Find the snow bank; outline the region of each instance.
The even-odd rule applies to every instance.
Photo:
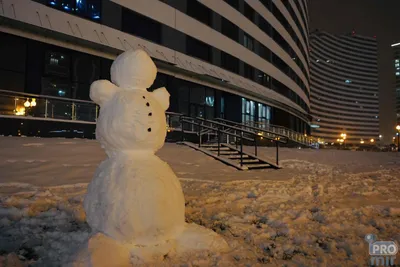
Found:
[[[395,154],[366,152],[297,150],[283,149],[281,154],[283,169],[276,171],[239,172],[188,148],[176,145],[168,144],[158,155],[170,164],[175,171],[185,173],[180,176],[185,197],[186,221],[202,225],[221,234],[231,247],[232,251],[221,257],[214,255],[188,255],[187,261],[178,263],[166,258],[164,266],[214,266],[255,266],[267,264],[274,266],[366,266],[369,258],[364,235],[371,233],[376,234],[379,240],[394,240],[400,243],[400,158]],[[0,266],[7,261],[19,261],[25,266],[59,266],[84,240],[89,234],[82,206],[83,197],[92,174],[86,169],[87,180],[72,178],[78,173],[70,168],[55,167],[53,179],[46,177],[55,160],[55,154],[69,164],[97,164],[102,158],[101,150],[91,141],[73,140],[76,144],[69,144],[69,150],[63,150],[60,139],[33,141],[28,138],[5,142],[0,137],[0,145],[6,144],[0,152],[9,151],[11,156],[1,155],[1,159],[18,159],[35,158],[29,153],[24,153],[25,149],[36,149],[32,146],[21,146],[25,143],[44,143],[38,153],[40,158],[50,160],[41,169],[43,177],[24,163],[27,170],[7,169],[13,164],[2,161],[0,165],[0,193]],[[36,175],[33,180],[23,176],[32,172]],[[71,150],[83,154],[73,159]],[[270,154],[271,150],[262,148],[260,153]],[[178,152],[179,158],[173,155]],[[220,167],[221,173],[216,172]]]

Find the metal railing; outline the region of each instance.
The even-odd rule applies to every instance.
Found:
[[[284,127],[270,124],[266,123],[256,122],[239,123],[226,120],[220,118],[216,118],[215,120],[224,122],[245,129],[253,131],[257,131],[261,133],[265,132],[279,135],[287,137],[289,139],[301,144],[308,146],[312,146],[315,142],[314,138],[305,135]],[[258,126],[252,126],[256,124]]]
[[[65,98],[54,96],[31,94],[4,90],[0,90],[0,117],[11,117],[28,119],[51,120],[80,123],[95,124],[99,114],[100,107],[92,101]],[[257,127],[246,124],[238,123],[221,119],[214,119],[214,123],[219,121],[228,125],[238,127],[252,131],[268,132],[266,137],[276,135],[282,136],[306,145],[311,145],[314,140],[292,130],[279,126],[259,123]],[[182,126],[180,118],[183,114],[171,112],[166,112],[167,131],[181,131],[184,127],[184,131],[188,132],[197,133],[197,128],[196,124],[186,124]],[[207,123],[211,123],[210,119]],[[209,130],[208,134],[211,134]]]
[[[277,135],[271,136],[267,136],[263,137],[252,131],[247,130],[239,127],[233,126],[227,124],[222,122],[218,122],[214,120],[209,120],[202,118],[196,118],[184,116],[180,116],[180,121],[182,125],[181,130],[181,135],[182,141],[185,141],[185,129],[184,124],[188,124],[194,126],[194,129],[196,129],[199,140],[198,141],[198,145],[200,148],[203,142],[201,137],[206,133],[212,132],[217,138],[217,146],[218,148],[217,153],[219,157],[220,155],[221,139],[223,135],[231,137],[240,153],[240,166],[243,166],[243,151],[244,141],[248,141],[250,143],[254,146],[254,155],[257,156],[258,152],[258,140],[262,138],[266,138],[270,140],[275,143],[276,147],[276,165],[279,165],[279,143],[287,144],[287,139],[283,136]]]
[[[100,107],[92,101],[73,99],[53,96],[30,94],[19,92],[0,90],[0,117],[12,118],[13,117],[22,119],[50,120],[95,124],[99,115]],[[174,130],[180,130],[181,126],[179,117],[183,114],[171,112],[166,112],[166,116],[167,128],[169,131]]]
[[[99,106],[92,102],[83,100],[73,99],[51,96],[47,96],[0,90],[0,116],[5,117],[14,116],[18,118],[35,119],[52,119],[64,121],[72,121],[92,123],[96,122],[99,112]]]

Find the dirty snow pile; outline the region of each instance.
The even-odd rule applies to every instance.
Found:
[[[165,260],[165,266],[261,266],[267,264],[274,266],[366,266],[369,260],[367,244],[364,240],[365,235],[371,233],[376,234],[379,240],[395,240],[400,243],[400,165],[369,172],[345,173],[340,168],[298,160],[286,160],[281,163],[288,170],[292,170],[292,176],[285,180],[276,181],[258,180],[240,180],[224,182],[181,179],[186,201],[186,220],[202,225],[217,232],[223,236],[231,247],[231,251],[223,255],[197,255],[186,262],[178,263]],[[11,186],[21,189],[16,193],[2,195],[0,201],[0,267],[7,263],[13,266],[57,266],[66,262],[69,256],[89,235],[90,229],[86,223],[82,203],[87,184],[80,184],[51,187],[40,187],[24,184],[2,184],[1,187]]]

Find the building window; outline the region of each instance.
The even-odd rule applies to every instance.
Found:
[[[208,62],[211,62],[211,46],[208,45],[196,39],[189,36],[186,36],[186,51],[188,55],[201,59]]]
[[[161,42],[161,24],[158,22],[147,17],[137,13],[127,8],[122,8],[122,31],[148,40],[158,44],[162,43]]]
[[[271,11],[272,1],[273,0],[260,0],[260,1],[267,9]]]
[[[242,123],[254,126],[255,118],[255,102],[253,101],[248,100],[244,98],[242,98]]]
[[[253,80],[254,78],[254,68],[251,66],[245,63],[244,64],[244,77],[248,79]]]
[[[102,1],[94,0],[76,0],[76,4],[75,9],[76,13],[80,14],[81,16],[85,16],[90,18],[96,20],[100,19],[100,2]]]
[[[239,10],[239,0],[224,0],[224,1],[237,10]]]
[[[221,19],[221,33],[226,36],[235,41],[236,43],[239,39],[239,28],[234,24],[228,20],[223,17]]]
[[[206,112],[206,118],[209,119],[214,119],[215,116],[214,111],[215,92],[215,90],[210,88],[206,88],[205,106]]]
[[[244,15],[252,22],[254,22],[255,14],[255,12],[253,8],[245,2],[244,3]]]
[[[206,99],[205,104],[210,107],[214,107],[215,95],[214,97],[215,91],[212,89],[207,88],[206,91]]]
[[[221,52],[221,67],[229,71],[233,72],[237,74],[239,73],[239,60],[235,57],[222,51]]]
[[[256,76],[257,83],[258,83],[266,87],[270,88],[270,80],[271,82],[270,76],[260,71],[259,70],[257,77]]]
[[[53,77],[43,77],[42,80],[42,87],[41,94],[44,95],[54,96],[61,97],[71,98],[71,85],[69,81],[70,80]],[[62,106],[64,103],[55,101],[54,104],[57,104]]]
[[[272,28],[268,21],[263,18],[264,17],[259,16],[259,18],[258,27],[265,33],[269,36],[271,35],[271,30]]]
[[[253,51],[254,49],[254,39],[245,33],[244,34],[244,46],[250,50]]]
[[[271,109],[270,107],[260,103],[258,105],[258,119],[259,125],[261,128],[265,128],[270,122],[271,118]]]
[[[396,72],[396,76],[400,76],[400,72]]]
[[[198,1],[194,0],[195,1],[186,1],[187,5],[187,15],[209,26],[212,26],[211,19],[211,17],[212,11],[207,7]]]
[[[92,20],[100,20],[101,16],[101,1],[95,0],[49,0],[47,1],[48,5],[61,10],[78,15],[82,17],[88,18]]]
[[[70,56],[62,53],[51,51],[47,51],[45,55],[45,74],[48,75],[53,75],[61,77],[69,77],[70,75]]]
[[[49,0],[48,3],[49,5],[68,12],[73,12],[75,9],[75,5],[74,0]]]
[[[259,53],[262,58],[269,62],[271,62],[271,55],[272,55],[270,50],[265,46],[263,44],[259,43],[259,45],[260,53]]]

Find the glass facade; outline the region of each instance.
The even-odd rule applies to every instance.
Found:
[[[120,11],[112,15],[99,14],[101,23],[105,25],[167,47],[215,65],[265,86],[277,92],[303,108],[305,112],[309,114],[309,107],[304,100],[294,90],[279,82],[266,73],[246,63],[234,56],[157,21],[113,2],[107,2],[107,6]],[[179,1],[171,1],[161,1],[173,7],[204,24],[242,45],[273,65],[296,83],[309,99],[309,91],[306,84],[290,66],[276,54],[271,51],[262,43],[234,23],[197,1],[187,1],[187,6]],[[309,78],[304,65],[288,43],[277,30],[272,27],[266,19],[242,0],[225,1],[240,12],[272,39],[295,61],[307,79]],[[60,0],[56,1],[47,1],[48,5],[90,19],[93,13],[101,10],[101,1],[93,0]],[[271,1],[261,1],[271,12],[275,10]],[[302,45],[299,45],[304,57],[307,58],[307,53]],[[273,16],[279,16],[279,12],[273,12]]]
[[[97,0],[48,0],[47,3],[48,5],[69,13],[75,14],[82,17],[97,21],[101,19],[101,1]]]
[[[257,103],[253,101],[243,98],[242,99],[242,122],[249,125],[254,126],[259,126],[263,128],[271,122],[271,107],[261,103]]]
[[[243,46],[273,65],[286,76],[297,84],[289,87],[275,79],[267,69],[263,71],[241,60],[233,54],[229,54],[209,44],[161,23],[154,19],[138,13],[112,1],[82,0],[38,0],[39,2],[77,16],[97,21],[101,24],[186,54],[227,70],[275,91],[301,107],[303,111],[296,110],[293,105],[287,105],[271,99],[264,95],[262,99],[274,106],[273,108],[249,99],[244,100],[244,107],[240,108],[243,101],[241,96],[229,93],[160,73],[157,76],[155,83],[149,90],[164,86],[171,92],[171,105],[169,111],[179,112],[187,115],[207,118],[222,117],[231,120],[253,123],[273,123],[273,118],[277,118],[276,125],[281,123],[290,128],[295,114],[304,120],[309,109],[304,99],[297,94],[297,90],[302,90],[308,99],[307,82],[299,72],[295,72],[288,64],[287,59],[283,60],[282,53],[289,54],[307,78],[308,74],[299,59],[303,51],[294,51],[283,36],[264,18],[244,0],[229,0],[225,1],[241,13],[252,23],[273,39],[284,51],[275,54],[253,36],[243,30],[235,21],[231,21],[198,1],[183,1],[163,0],[161,1],[176,8],[187,15],[208,26],[210,30],[217,31]],[[17,50],[25,52],[18,56],[22,67],[12,70],[8,67],[0,68],[0,84],[4,84],[3,88],[23,91],[30,93],[77,99],[88,100],[90,84],[96,79],[109,79],[110,60],[30,40],[24,39],[25,47]],[[288,24],[281,18],[272,1],[261,1],[286,28]],[[253,98],[260,97],[245,91],[243,95]],[[7,52],[0,52],[1,60],[7,57]],[[12,49],[5,45],[5,51]],[[281,110],[276,117],[275,110]]]
[[[242,98],[242,123],[248,124],[252,126],[254,126],[254,124],[256,121],[256,105],[254,101],[248,100],[244,98]]]

